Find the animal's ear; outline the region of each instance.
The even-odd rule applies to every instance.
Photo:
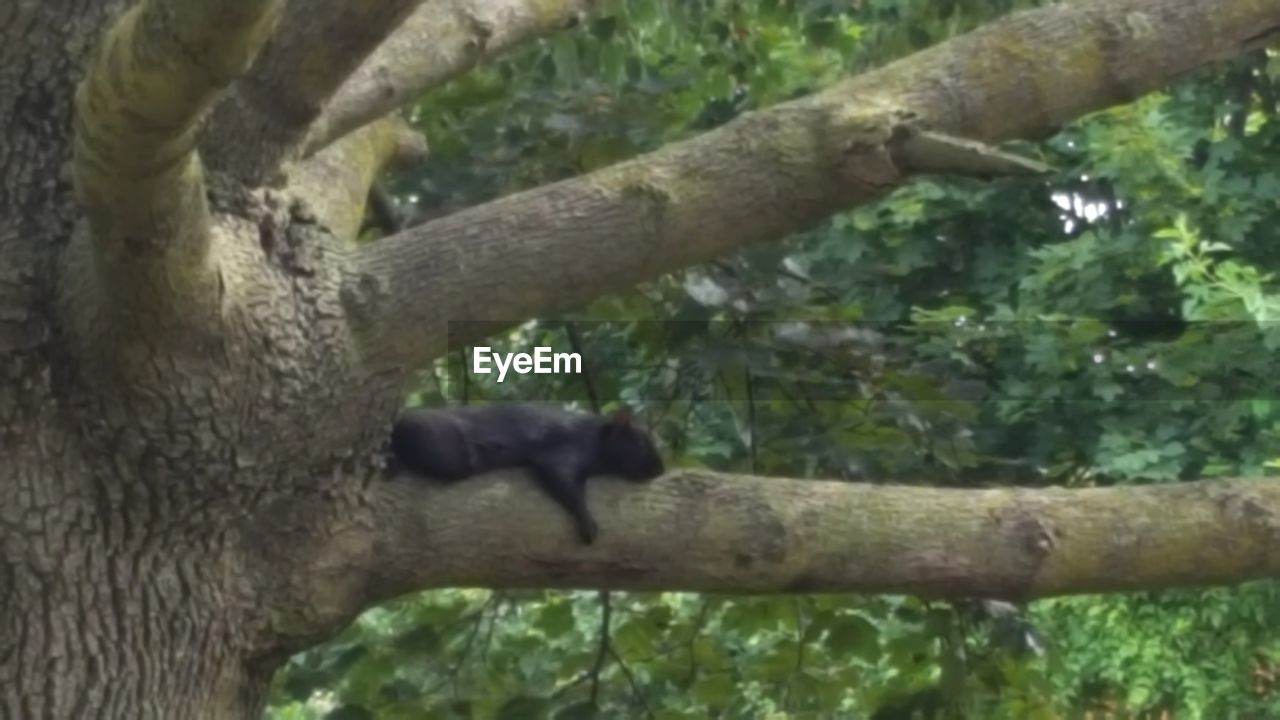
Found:
[[[631,413],[628,409],[624,408],[616,411],[609,415],[606,421],[600,428],[600,436],[607,441],[612,442],[613,438],[621,436],[625,438],[625,431],[630,428],[632,419]]]

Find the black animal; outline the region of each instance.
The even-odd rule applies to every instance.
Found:
[[[623,412],[609,418],[534,404],[501,404],[485,406],[438,409],[414,409],[405,411],[393,425],[390,447],[396,463],[415,474],[445,481],[454,481],[501,468],[528,468],[544,491],[571,514],[583,542],[591,544],[599,533],[585,500],[585,480],[592,475],[615,475],[635,481],[649,480],[663,473],[665,466],[649,435],[631,424],[629,416]]]

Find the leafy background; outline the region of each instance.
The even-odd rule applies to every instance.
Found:
[[[990,182],[927,178],[789,239],[667,277],[561,317],[539,319],[491,341],[497,348],[578,347],[589,361],[587,377],[523,376],[498,385],[459,373],[466,347],[424,370],[412,405],[538,399],[607,410],[621,403],[637,409],[658,435],[671,464],[774,475],[975,487],[1000,484],[1089,486],[1274,473],[1280,429],[1275,393],[1277,213],[1275,65],[1261,52],[1204,72],[1125,107],[1087,117],[1044,142],[1010,147],[1058,169],[1051,177]],[[366,613],[336,640],[295,657],[277,679],[269,718],[940,718],[1172,717],[1183,718],[1277,718],[1278,585],[1268,582],[1234,588],[1056,599],[1029,605],[836,595],[762,598],[633,593],[440,591],[408,597]],[[614,0],[594,19],[424,96],[411,114],[433,144],[430,162],[389,182],[405,216],[418,223],[517,190],[591,171],[890,61],[1033,2],[968,0]]]

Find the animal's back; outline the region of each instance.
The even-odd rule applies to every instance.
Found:
[[[571,440],[581,434],[582,429],[591,423],[594,416],[571,412],[553,406],[528,403],[518,403],[450,408],[407,410],[393,429],[392,446],[396,454],[416,458],[423,474],[448,479],[454,479],[498,469],[525,466],[535,453]]]

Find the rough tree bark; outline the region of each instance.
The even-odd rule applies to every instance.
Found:
[[[288,655],[333,633],[365,607],[400,592],[457,583],[769,591],[861,590],[1030,596],[1088,590],[1241,580],[1275,573],[1280,556],[1280,491],[1255,483],[1080,492],[955,492],[780,482],[676,472],[644,489],[603,482],[592,499],[607,530],[598,547],[580,548],[564,518],[525,484],[496,477],[445,489],[383,478],[379,451],[409,371],[442,351],[447,320],[519,321],[754,242],[779,239],[841,208],[869,200],[920,172],[967,169],[937,147],[949,135],[989,142],[1044,134],[1083,113],[1132,98],[1202,64],[1256,47],[1280,26],[1280,0],[1091,0],[1020,14],[867,75],[610,169],[497,201],[358,249],[352,242],[371,180],[386,165],[422,149],[401,124],[376,119],[425,88],[588,10],[587,0],[451,0],[378,4],[324,0],[333,17],[306,13],[302,0],[21,0],[0,10],[0,672],[0,716],[16,718],[243,718],[259,714],[270,675]]]

